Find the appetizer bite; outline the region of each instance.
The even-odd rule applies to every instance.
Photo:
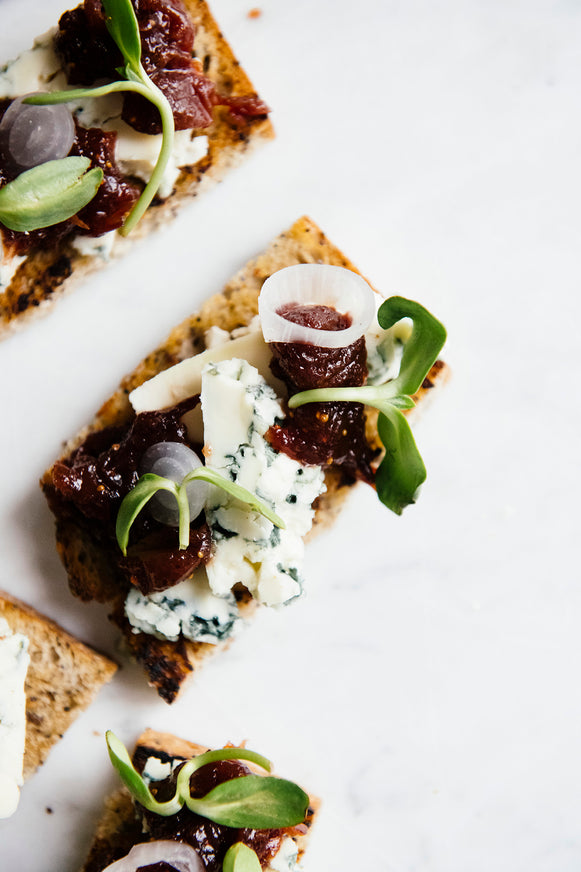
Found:
[[[129,238],[147,233],[173,215],[181,202],[195,195],[241,159],[251,145],[273,136],[266,105],[256,94],[202,0],[87,0],[61,16],[58,27],[38,39],[33,48],[0,70],[0,336],[20,325],[26,317],[41,310],[72,286],[72,281],[121,253]]]
[[[79,715],[90,705],[100,688],[112,678],[118,666],[106,657],[83,644],[55,623],[6,593],[0,591],[0,818],[10,817],[17,808],[20,787],[45,760],[50,750]]]
[[[212,751],[168,734],[147,730],[139,739],[131,759],[122,743],[111,733],[106,734],[110,757],[125,786],[108,799],[82,872],[135,872],[139,869],[178,869],[184,872],[293,872],[297,870],[319,804],[295,783],[269,775],[272,765],[264,757],[243,747],[230,746]]]
[[[112,617],[163,699],[172,703],[191,671],[235,634],[243,618],[256,605],[279,607],[301,596],[304,588],[302,565],[305,537],[331,521],[354,482],[375,488],[381,502],[398,514],[415,499],[426,472],[404,413],[443,376],[446,367],[437,357],[446,335],[442,325],[419,304],[397,297],[384,301],[309,219],[303,218],[239,273],[223,291],[174,331],[161,347],[142,362],[43,478],[42,485],[56,519],[57,546],[66,567],[72,592],[82,599],[112,603]]]

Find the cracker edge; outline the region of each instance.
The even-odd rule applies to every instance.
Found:
[[[118,669],[117,663],[86,645],[66,631],[58,624],[40,613],[35,609],[4,591],[0,591],[0,617],[5,618],[13,631],[22,633],[29,638],[30,663],[25,683],[27,702],[27,713],[24,765],[24,779],[27,780],[46,759],[50,751],[76,719],[91,703],[103,685],[109,682]],[[54,645],[69,648],[77,669],[70,677],[69,687],[65,690],[69,702],[75,702],[70,706],[57,704],[59,689],[59,662],[51,658],[47,665],[49,647]],[[54,673],[49,669],[54,665]]]

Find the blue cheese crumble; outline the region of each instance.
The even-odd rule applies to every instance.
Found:
[[[144,780],[148,785],[153,782],[164,780],[172,774],[174,768],[171,762],[167,761],[162,761],[159,757],[151,756],[147,758],[146,763],[142,772],[142,776]]]
[[[323,470],[316,466],[304,466],[282,453],[276,452],[264,438],[266,432],[284,413],[275,393],[255,368],[244,360],[235,358],[210,364],[203,370],[201,398],[204,429],[206,465],[248,489],[273,508],[285,521],[286,529],[280,529],[220,488],[211,488],[206,507],[206,518],[212,532],[215,552],[206,567],[210,587],[216,595],[225,596],[237,582],[243,584],[258,601],[270,606],[281,605],[301,595],[303,587],[301,569],[304,553],[303,537],[311,529],[314,512],[311,504],[325,489]]]
[[[125,612],[134,633],[144,632],[162,639],[177,641],[180,635],[192,641],[216,644],[232,635],[240,616],[234,596],[230,592],[225,596],[217,597],[211,591],[203,568],[199,569],[192,577],[166,590],[154,593],[146,596],[136,589],[132,589],[126,599]]]

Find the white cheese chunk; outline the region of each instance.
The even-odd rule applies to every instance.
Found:
[[[26,260],[26,256],[22,256],[14,255],[15,256],[4,255],[3,246],[0,239],[0,293],[2,293],[10,284],[19,267]]]
[[[213,324],[204,334],[206,349],[214,349],[230,341],[231,337],[229,332]]]
[[[384,384],[387,380],[396,377],[399,369],[403,347],[410,338],[412,326],[408,318],[398,322],[388,330],[383,329],[375,318],[365,335],[368,373],[367,383],[373,385]],[[377,301],[377,310],[384,301],[384,298],[378,297]]]
[[[24,684],[30,659],[28,652],[28,638],[20,633],[13,633],[5,619],[0,619],[0,818],[9,817],[15,812],[19,798],[19,789],[23,782],[23,765],[26,719],[25,715],[26,703]]]
[[[182,361],[158,374],[138,387],[130,393],[129,399],[136,413],[160,410],[171,407],[186,399],[200,393],[202,382],[202,372],[208,364],[238,357],[247,361],[260,372],[262,376],[278,395],[284,396],[286,390],[282,382],[275,378],[270,371],[271,352],[260,331],[254,330],[231,340],[216,344],[197,355]],[[197,408],[183,416],[190,440],[194,442],[203,442],[203,436],[201,409]]]
[[[224,595],[237,583],[242,583],[256,599],[268,605],[280,605],[300,595],[302,591],[301,565],[304,553],[303,535],[311,528],[314,512],[311,505],[325,488],[323,471],[318,467],[302,465],[271,447],[263,436],[267,430],[283,414],[280,402],[257,370],[244,360],[232,359],[209,364],[203,373],[201,395],[204,424],[206,465],[255,493],[285,520],[286,529],[279,529],[261,515],[250,510],[222,489],[212,487],[206,506],[206,518],[212,531],[214,554],[206,568],[211,588],[218,595]]]
[[[134,587],[128,594],[125,605],[125,613],[135,633],[144,632],[159,638],[177,641],[180,635],[193,641],[216,644],[232,635],[240,618],[235,599],[229,590],[223,597],[215,596],[211,590],[204,569],[198,569],[194,576],[166,590],[154,593],[146,596]]]
[[[104,261],[110,261],[114,247],[117,241],[117,235],[116,231],[110,231],[98,237],[79,235],[74,238],[71,245],[77,250],[80,255],[93,258],[98,258]]]
[[[247,324],[237,328],[235,328],[231,331],[230,338],[235,339],[249,334],[259,332],[262,336],[262,331],[260,317],[257,313]]]
[[[215,325],[210,326],[205,332],[204,337],[205,345],[206,349],[212,349],[222,345],[232,340],[246,336],[251,333],[261,333],[260,319],[259,315],[255,315],[248,324],[234,329],[230,332]]]
[[[266,872],[299,872],[300,868],[298,861],[298,846],[291,837],[286,836],[282,841],[279,850],[271,860],[266,868]]]
[[[53,46],[54,28],[35,40],[32,48],[21,53],[18,57],[7,64],[0,71],[0,95],[4,98],[14,98],[34,92],[59,89],[66,86],[66,80],[61,68],[61,64]]]
[[[143,770],[142,775],[147,782],[163,780],[171,775],[172,771],[172,765],[169,761],[165,762],[154,756],[149,756]]]

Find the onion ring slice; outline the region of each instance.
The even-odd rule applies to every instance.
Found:
[[[75,127],[73,117],[66,105],[44,106],[29,105],[22,101],[33,94],[28,94],[23,97],[15,99],[9,106],[0,122],[0,141],[7,157],[22,171],[52,160],[61,159],[68,155],[75,140]]]
[[[156,863],[164,862],[174,867],[177,872],[204,872],[204,867],[199,856],[191,846],[185,843],[169,840],[159,840],[135,845],[126,856],[114,862],[106,867],[102,872],[135,872],[141,867],[152,865]]]
[[[152,445],[146,450],[141,460],[139,469],[140,475],[151,473],[170,479],[179,485],[189,472],[203,465],[197,454],[185,444],[177,442],[160,442]],[[150,512],[155,519],[165,524],[179,527],[180,514],[175,496],[167,491],[158,491],[149,502]],[[192,481],[185,486],[190,509],[190,517],[192,521],[200,514],[208,497],[209,485],[204,481]]]
[[[330,348],[342,348],[350,345],[366,332],[375,314],[375,293],[363,278],[349,269],[325,264],[297,264],[280,270],[272,275],[264,282],[259,298],[259,314],[265,342],[301,343]],[[348,328],[341,330],[322,330],[295,324],[277,313],[282,307],[290,303],[305,305],[327,305],[341,313],[350,315],[352,323]]]

